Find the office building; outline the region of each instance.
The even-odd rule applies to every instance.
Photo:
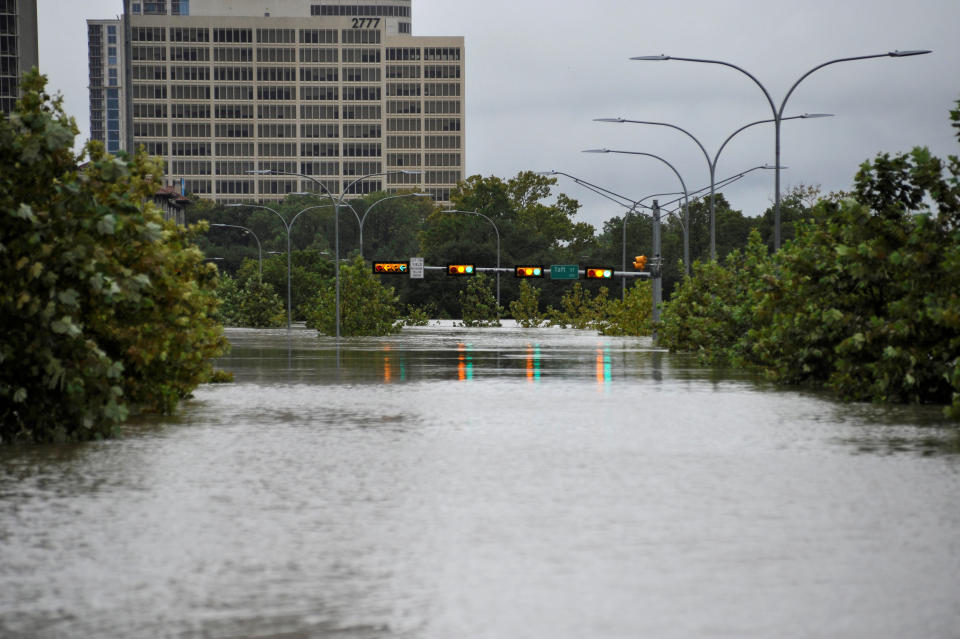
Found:
[[[135,144],[166,160],[168,183],[185,185],[185,191],[224,202],[281,199],[290,192],[319,190],[309,177],[257,175],[267,170],[311,176],[337,195],[359,176],[405,170],[418,174],[393,173],[361,181],[349,190],[353,193],[415,189],[431,193],[437,201],[449,201],[450,190],[464,175],[464,38],[413,36],[410,0],[163,0],[154,2],[131,2],[130,33],[132,117],[127,119],[123,20],[89,20],[91,138],[102,140],[110,151],[123,150],[130,125]]]
[[[7,113],[12,111],[19,96],[19,85],[22,74],[38,64],[37,9],[36,0],[0,0],[0,112]]]

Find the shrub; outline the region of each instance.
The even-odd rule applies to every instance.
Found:
[[[469,279],[466,289],[459,292],[462,322],[463,326],[472,327],[500,326],[500,319],[503,309],[498,305],[492,288],[490,279],[483,274],[478,274]]]
[[[352,262],[340,266],[341,285],[341,312],[340,333],[344,336],[374,336],[392,334],[400,331],[403,324],[399,321],[398,300],[392,287],[385,287],[361,257],[355,257]],[[319,291],[307,313],[307,326],[327,335],[336,335],[336,325],[335,282],[329,282]]]
[[[97,142],[86,146],[87,162],[71,153],[76,126],[63,112],[61,98],[53,99],[44,92],[46,78],[35,72],[24,77],[22,98],[15,112],[0,121],[0,273],[0,312],[4,325],[0,340],[0,442],[84,440],[111,435],[131,411],[173,411],[178,401],[211,375],[210,359],[226,350],[221,328],[215,321],[217,273],[192,242],[202,227],[183,228],[166,221],[150,201],[161,167],[141,152],[132,158],[108,156]]]

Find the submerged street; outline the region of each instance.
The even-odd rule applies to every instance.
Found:
[[[576,638],[728,636],[733,637],[950,637],[960,625],[960,508],[960,457],[941,446],[950,433],[938,407],[892,407],[840,403],[828,395],[776,389],[743,373],[700,368],[693,359],[655,349],[648,338],[603,337],[588,331],[553,329],[463,329],[444,322],[389,337],[335,340],[307,331],[228,329],[232,352],[217,365],[235,374],[234,384],[201,386],[174,416],[133,420],[124,438],[95,444],[0,449],[0,634],[6,637],[231,637]]]

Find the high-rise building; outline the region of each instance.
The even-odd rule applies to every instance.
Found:
[[[410,0],[161,0],[153,2],[131,2],[130,31],[132,114],[127,119],[123,20],[88,20],[91,138],[102,140],[110,151],[124,149],[130,121],[134,144],[165,160],[169,183],[185,185],[185,191],[226,202],[280,199],[290,192],[318,190],[313,180],[291,175],[257,174],[266,171],[311,176],[336,195],[362,175],[391,172],[356,183],[350,193],[414,189],[430,193],[439,201],[449,201],[450,189],[464,176],[464,38],[413,36]]]
[[[0,0],[0,112],[7,113],[12,111],[19,96],[19,85],[22,74],[38,64],[37,9],[36,0]]]

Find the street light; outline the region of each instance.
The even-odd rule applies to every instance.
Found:
[[[755,125],[775,121],[772,119],[758,120],[745,125],[730,134],[720,146],[712,160],[702,143],[691,133],[685,129],[670,123],[650,121],[631,120],[618,117],[619,118],[598,118],[594,121],[603,122],[646,124],[673,128],[682,132],[692,139],[702,151],[707,162],[710,176],[711,189],[709,202],[710,224],[710,254],[711,260],[716,261],[716,222],[714,202],[715,180],[715,171],[720,154],[729,141],[740,132]],[[820,118],[825,117],[832,117],[833,114],[819,113],[785,117],[780,120]]]
[[[538,175],[562,175],[572,179],[576,183],[628,209],[624,216],[622,227],[622,270],[626,272],[626,226],[629,214],[634,213],[643,200],[664,195],[672,195],[676,193],[661,193],[649,195],[635,201],[631,199],[572,175],[557,171],[537,172]],[[682,219],[678,216],[684,236],[685,246],[689,246],[688,229]],[[622,287],[622,299],[625,299],[625,286],[626,278],[621,278]],[[685,268],[688,276],[690,272],[689,259],[686,259]],[[627,203],[619,201],[624,199]]]
[[[439,212],[446,213],[463,214],[476,215],[485,218],[493,227],[495,231],[497,240],[497,305],[500,306],[500,236],[497,226],[491,218],[481,213],[475,211],[453,210],[442,210]]]
[[[657,155],[644,152],[613,150],[604,148],[602,149],[591,149],[583,151],[586,153],[616,153],[647,156],[658,160],[668,166],[678,178],[681,184],[684,195],[685,204],[684,225],[685,229],[689,227],[689,195],[684,181],[674,165],[665,159]],[[685,264],[689,264],[690,258],[689,233],[684,233],[684,260]],[[659,255],[653,256],[659,258]]]
[[[781,207],[780,186],[780,127],[786,103],[793,92],[802,81],[817,70],[836,63],[884,57],[900,58],[926,54],[931,50],[909,50],[834,59],[820,64],[809,70],[797,79],[786,93],[778,109],[768,91],[756,77],[741,67],[731,63],[717,60],[680,57],[663,55],[655,56],[635,56],[631,60],[652,61],[674,60],[722,65],[732,68],[746,75],[760,88],[767,100],[772,111],[775,127],[775,213],[774,246],[775,250],[779,250],[781,242],[780,223],[780,211]]]
[[[290,331],[292,323],[292,305],[291,282],[291,232],[293,224],[300,215],[307,211],[314,209],[327,207],[332,205],[320,205],[308,207],[300,211],[293,217],[289,223],[285,219],[279,212],[267,206],[238,203],[228,204],[225,207],[236,208],[243,207],[267,210],[273,213],[280,219],[284,226],[287,237],[287,302],[288,318],[287,327]]]
[[[336,337],[339,341],[341,336],[340,323],[340,270],[339,247],[339,211],[343,203],[343,199],[352,186],[370,177],[398,174],[419,175],[424,171],[414,170],[399,170],[371,173],[358,177],[348,184],[341,192],[339,197],[335,198],[326,186],[319,180],[312,176],[295,172],[276,171],[268,169],[254,171],[248,171],[246,173],[264,175],[285,175],[296,176],[308,179],[317,184],[320,188],[330,199],[335,209],[335,313]],[[353,214],[359,218],[355,210]]]
[[[250,229],[244,226],[227,224],[211,223],[210,227],[225,227],[242,229],[254,237],[258,246],[258,259],[259,269],[258,276],[261,281],[262,279],[262,249],[261,244],[256,234]]]
[[[358,216],[360,237],[359,238],[360,256],[363,257],[363,226],[368,215],[373,208],[382,202],[392,199],[407,197],[426,197],[433,198],[432,194],[426,193],[406,193],[404,194],[399,194],[382,198],[376,201],[367,208],[362,216]],[[357,216],[357,212],[352,205],[346,202],[345,206],[348,206]]]

